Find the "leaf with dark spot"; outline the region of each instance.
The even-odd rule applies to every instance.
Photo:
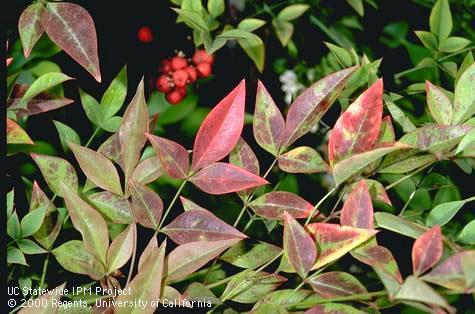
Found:
[[[290,192],[280,191],[275,191],[263,195],[251,202],[249,205],[254,211],[258,215],[267,219],[282,220],[284,219],[283,214],[285,211],[295,218],[307,218],[313,210],[313,205],[308,202],[296,194]]]

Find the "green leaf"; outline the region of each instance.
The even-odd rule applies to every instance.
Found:
[[[433,33],[425,31],[415,31],[416,36],[417,36],[424,46],[430,50],[435,51],[436,51],[438,47],[438,42],[437,38]]]
[[[473,150],[473,149],[475,146],[475,129],[473,129],[465,135],[460,142],[457,148],[455,153],[456,155],[462,153],[466,150]]]
[[[183,9],[171,8],[177,13],[178,13],[180,18],[182,18],[185,23],[190,27],[195,30],[200,31],[207,33],[209,33],[209,31],[208,26],[203,18],[200,14],[195,11]]]
[[[130,224],[132,221],[131,210],[130,210],[128,201],[122,196],[117,195],[107,191],[96,193],[88,196],[88,200],[108,221],[113,222],[119,224]]]
[[[421,280],[414,276],[409,276],[404,282],[400,289],[396,294],[395,299],[400,300],[405,300],[421,302],[430,304],[442,307],[449,310],[449,312],[453,312],[453,308],[449,306],[446,300],[435,291],[427,284]]]
[[[18,27],[19,33],[23,47],[24,54],[25,58],[28,58],[33,48],[44,32],[44,29],[41,20],[44,8],[44,3],[38,2],[30,5],[25,9],[23,11],[19,19],[18,23]]]
[[[460,77],[457,84],[455,88],[454,103],[454,115],[453,119],[452,124],[459,124],[470,118],[475,112],[475,84],[472,83],[475,81],[475,64],[473,64],[466,69]]]
[[[113,116],[115,117],[109,118],[109,119],[104,121],[100,126],[105,130],[112,133],[119,131],[122,120],[122,118],[118,116]]]
[[[427,215],[426,224],[427,226],[431,227],[437,224],[438,225],[442,226],[449,222],[465,204],[468,201],[464,200],[456,201],[439,204],[430,211],[428,217]]]
[[[467,39],[462,37],[453,36],[445,39],[439,44],[439,50],[443,52],[450,53],[456,52],[464,48],[471,43],[471,41]]]
[[[394,146],[388,147],[378,148],[362,153],[351,156],[335,164],[333,168],[333,175],[336,185],[339,185],[352,176],[361,172],[365,167],[387,154],[406,147],[402,145],[395,144]]]
[[[212,16],[216,18],[217,17],[224,13],[225,7],[225,5],[224,0],[208,0],[207,6],[208,10],[208,11],[211,15]]]
[[[171,105],[161,96],[159,101],[161,102],[163,101],[165,108],[159,111],[160,112],[160,116],[158,120],[158,125],[169,125],[174,124],[188,117],[194,111],[197,106],[199,98],[196,93],[191,92],[181,101],[179,106]]]
[[[429,109],[431,115],[438,124],[446,125],[450,125],[452,120],[453,114],[453,107],[451,102],[449,98],[444,91],[440,88],[434,85],[428,81],[426,81],[427,102]]]
[[[19,264],[28,266],[24,255],[18,248],[10,246],[10,247],[7,248],[7,263],[10,264]]]
[[[422,167],[431,163],[438,159],[433,155],[427,154],[422,155],[412,156],[396,162],[385,166],[377,170],[380,173],[407,173],[415,169]]]
[[[107,264],[108,272],[110,273],[119,269],[126,264],[132,255],[134,246],[136,242],[136,227],[135,223],[132,223],[112,241],[107,254]]]
[[[385,103],[392,117],[402,128],[405,134],[412,131],[416,129],[415,125],[413,123],[397,105],[392,102],[386,101],[385,102]]]
[[[103,119],[102,116],[98,101],[90,95],[83,91],[84,90],[79,89],[79,92],[82,105],[87,117],[90,121],[96,125],[100,125]]]
[[[374,215],[375,221],[377,226],[384,229],[388,230],[416,239],[420,236],[427,231],[427,228],[416,223],[409,221],[405,220],[404,218],[387,213],[381,212],[376,212]]]
[[[464,227],[457,237],[457,241],[464,244],[475,244],[475,220],[473,220],[466,225]]]
[[[264,68],[265,60],[265,46],[262,40],[256,34],[254,39],[250,39],[252,38],[246,39],[238,39],[238,43],[245,52],[253,61],[259,71],[262,72]]]
[[[431,32],[435,34],[439,39],[439,41],[442,41],[448,37],[452,31],[453,24],[452,23],[452,15],[450,10],[449,1],[447,0],[438,0],[432,9],[430,16],[430,28]]]
[[[73,240],[67,242],[56,248],[52,252],[59,264],[65,269],[74,273],[87,275],[96,280],[103,278],[106,273],[104,266],[91,253],[87,251],[83,242],[78,240]]]
[[[7,233],[12,239],[16,239],[20,238],[21,234],[21,229],[19,219],[17,214],[15,210],[12,215],[8,218],[7,223],[7,230],[6,228]]]
[[[14,206],[14,201],[15,193],[13,188],[12,190],[7,193],[6,198],[6,214],[7,220],[13,212]]]
[[[255,18],[245,18],[238,24],[237,28],[245,31],[252,32],[258,29],[266,24],[266,21],[264,20],[259,19]]]
[[[292,36],[294,31],[294,27],[293,24],[284,20],[274,19],[272,22],[275,31],[277,36],[283,47],[287,46]]]
[[[347,0],[347,2],[360,16],[364,16],[364,7],[363,0]]]
[[[48,252],[42,248],[37,244],[31,240],[27,239],[20,239],[17,243],[21,251],[25,254],[31,255],[34,254],[43,254]]]
[[[74,228],[79,231],[83,237],[85,249],[96,257],[100,261],[104,264],[106,264],[106,257],[109,244],[109,237],[106,222],[98,212],[83,200],[69,187],[62,183],[61,186],[67,208],[71,218]]]
[[[21,237],[24,238],[34,234],[35,233],[40,229],[41,225],[42,224],[45,217],[46,210],[46,206],[41,208],[37,209],[29,213],[22,219],[21,224]]]
[[[118,74],[113,80],[103,95],[100,104],[100,110],[102,113],[101,117],[105,120],[112,117],[119,111],[123,104],[125,100],[127,92],[127,71],[125,65]]]
[[[72,78],[62,73],[48,73],[41,76],[35,80],[22,97],[17,107],[20,109],[27,109],[27,104],[32,98],[49,89],[68,80],[71,80]]]
[[[303,4],[295,4],[287,6],[278,13],[277,18],[278,19],[282,21],[291,21],[296,19],[305,13],[310,7],[309,5]]]
[[[45,180],[52,192],[61,197],[63,196],[60,186],[61,181],[66,185],[72,190],[76,191],[78,188],[78,179],[75,171],[72,165],[67,161],[61,158],[46,155],[36,154],[31,154],[31,156],[38,166]]]
[[[469,51],[466,55],[461,65],[460,66],[456,76],[455,82],[455,86],[457,86],[459,80],[462,74],[475,62],[474,59],[473,55],[471,51]]]
[[[63,123],[59,121],[53,120],[53,122],[57,130],[63,150],[68,153],[69,149],[68,142],[72,142],[72,143],[80,145],[81,140],[79,136],[75,130]]]
[[[345,49],[333,44],[326,42],[324,43],[335,57],[342,67],[349,67],[353,65],[353,62],[351,54]]]
[[[8,118],[7,119],[7,127],[6,131],[7,135],[7,144],[25,144],[30,145],[34,144],[30,137],[29,136],[24,129],[19,126],[16,122]]]
[[[241,241],[226,251],[220,258],[220,259],[225,261],[237,267],[247,269],[256,268],[262,265],[271,260],[281,253],[282,249],[278,247],[264,242],[260,242],[256,244],[248,250],[246,247],[246,241]]]

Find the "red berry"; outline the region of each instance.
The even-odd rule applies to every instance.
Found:
[[[174,84],[178,87],[182,87],[186,86],[187,81],[189,76],[186,70],[177,70],[172,74]]]
[[[204,62],[205,63],[213,64],[214,60],[214,56],[209,54],[204,50],[200,50],[196,51],[192,58],[192,61],[197,65]]]
[[[153,37],[151,29],[148,26],[144,26],[139,29],[137,34],[138,38],[141,42],[148,43],[152,41],[153,39]]]
[[[170,82],[169,81],[169,77],[166,75],[162,75],[156,79],[156,88],[161,92],[166,93],[171,90]]]
[[[189,66],[184,69],[188,74],[188,78],[191,83],[195,82],[197,78],[197,73],[196,68],[192,66]]]
[[[174,89],[170,91],[166,94],[166,98],[169,103],[175,105],[173,104],[177,104],[182,101],[182,100],[186,95],[186,89],[183,88],[174,88]],[[183,90],[184,89],[184,93]]]
[[[163,73],[167,73],[171,71],[171,64],[170,66],[171,61],[169,59],[165,59],[161,61],[161,67],[160,65],[159,71]]]
[[[196,67],[197,71],[199,76],[204,78],[209,76],[211,73],[211,65],[208,63],[203,62],[203,63],[198,64]]]
[[[185,68],[188,64],[187,60],[185,58],[177,56],[176,56],[172,58],[170,64],[172,70],[174,71],[179,70]]]

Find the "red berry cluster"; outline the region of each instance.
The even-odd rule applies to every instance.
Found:
[[[188,61],[182,51],[175,56],[169,59],[166,59],[161,62],[161,66],[159,70],[162,74],[156,79],[156,88],[161,92],[166,93],[166,99],[171,104],[176,104],[186,97],[186,85],[194,83],[198,78],[203,78],[207,77],[211,74],[214,57],[210,55],[204,50],[198,50]]]

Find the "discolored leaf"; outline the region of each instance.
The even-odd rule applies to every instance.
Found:
[[[208,211],[199,209],[201,210],[188,210],[181,214],[168,225],[161,230],[163,232],[178,244],[182,244],[201,241],[214,241],[232,239],[244,239],[246,236]]]
[[[284,250],[290,264],[302,278],[306,278],[308,273],[314,264],[317,257],[317,252],[315,244],[312,238],[299,223],[298,221],[294,219],[291,215],[284,211],[283,213],[284,223],[284,229],[283,242]]]
[[[288,112],[285,129],[283,137],[282,147],[288,147],[299,138],[309,132],[320,119],[336,99],[351,75],[358,67],[352,67],[336,72],[325,77],[315,83],[301,94],[291,105]]]
[[[9,246],[11,247],[7,247],[7,264],[18,264],[22,265],[29,266],[26,261],[25,257],[21,250],[13,246]]]
[[[462,74],[459,79],[455,88],[454,101],[454,113],[452,123],[453,125],[462,123],[469,118],[475,113],[475,88],[473,83],[475,79],[475,64],[471,64]]]
[[[97,150],[97,152],[108,158],[118,164],[123,168],[124,168],[123,163],[121,157],[121,147],[119,139],[119,133],[114,133],[114,134],[104,141]]]
[[[91,149],[69,142],[69,146],[86,176],[95,184],[101,188],[122,196],[122,189],[118,173],[112,162],[107,158]]]
[[[446,300],[435,291],[428,285],[418,278],[413,276],[408,276],[398,292],[395,297],[395,299],[400,300],[405,300],[421,302],[438,306],[448,310],[451,313],[455,313],[454,309],[448,304]]]
[[[331,133],[328,144],[328,150],[330,165],[334,165],[338,162],[346,158],[356,154],[366,152],[372,148],[377,139],[381,123],[382,115],[382,108],[383,80],[380,79],[358,97],[338,119]]]
[[[145,185],[150,183],[156,180],[164,173],[164,169],[162,168],[161,163],[158,157],[154,156],[146,159],[139,163],[135,169],[132,175],[132,179],[137,182]]]
[[[61,197],[65,196],[62,194],[61,183],[62,182],[69,187],[72,191],[77,191],[78,187],[78,181],[76,173],[72,165],[67,161],[61,158],[57,157],[34,153],[30,155],[38,166],[45,180],[52,192]]]
[[[342,314],[361,314],[365,313],[349,305],[338,303],[327,303],[323,304],[320,304],[313,307],[305,312],[304,314],[331,314],[335,313]]]
[[[285,127],[285,121],[279,109],[261,81],[258,81],[255,109],[253,119],[253,133],[257,143],[264,149],[275,156],[279,153],[283,134]]]
[[[64,292],[66,294],[64,289],[67,283],[63,283],[63,284],[53,289],[49,289],[46,293],[42,294],[35,299],[29,302],[25,302],[21,309],[18,313],[21,314],[56,314],[60,309],[59,305]],[[36,305],[41,303],[41,306]]]
[[[410,157],[403,159],[399,161],[395,161],[394,163],[387,162],[385,161],[386,166],[381,166],[381,169],[377,169],[377,172],[382,173],[395,173],[393,174],[407,173],[411,171],[422,167],[436,161],[437,160],[436,156],[429,154],[425,154],[421,155],[411,156]]]
[[[189,162],[188,153],[186,149],[178,143],[168,140],[164,138],[152,135],[147,133],[146,136],[153,146],[164,170],[173,178],[183,179],[187,178],[189,170]]]
[[[78,196],[75,191],[65,184],[61,182],[61,190],[72,222],[75,229],[79,231],[83,237],[85,249],[93,255],[104,264],[106,264],[106,256],[109,245],[109,239],[107,225],[104,219],[96,210]]]
[[[463,264],[464,260],[469,260],[473,261],[475,258],[475,250],[468,250],[456,254],[448,258],[436,267],[430,272],[422,277],[420,278],[448,289],[463,293],[469,293],[475,291],[475,289],[472,282],[468,282],[466,271],[473,272],[473,269],[466,269]]]
[[[59,3],[47,3],[42,19],[42,23],[46,32],[50,39],[67,53],[83,67],[99,82],[101,82],[101,78],[97,46],[97,40],[95,26],[92,18],[84,8],[76,4],[70,3],[63,2]]]
[[[136,237],[137,235],[136,226],[133,222],[113,240],[109,248],[107,255],[107,265],[109,273],[119,269],[126,264],[132,255],[134,244],[135,246]]]
[[[345,202],[340,214],[340,221],[341,225],[365,229],[373,229],[373,207],[370,195],[366,184],[364,180],[361,180],[358,185],[350,194]]]
[[[142,79],[138,85],[136,93],[131,101],[124,114],[120,128],[119,133],[120,153],[124,171],[126,178],[130,178],[133,171],[139,162],[140,160],[141,151],[146,142],[145,133],[149,131],[149,118],[144,93],[144,84]]]
[[[151,237],[151,238],[144,250],[143,250],[138,263],[138,271],[141,271],[142,267],[150,256],[152,256],[152,253],[157,249],[158,245],[157,237]]]
[[[441,231],[440,226],[436,225],[415,240],[412,250],[412,254],[413,272],[415,276],[417,276],[423,273],[432,267],[438,262],[442,255],[443,251],[443,247]]]
[[[354,155],[343,160],[337,163],[333,167],[333,175],[336,185],[339,185],[352,176],[361,172],[368,165],[389,153],[401,149],[406,148],[405,146],[397,144],[393,146],[378,148],[369,151]]]
[[[331,272],[323,273],[315,277],[312,277],[309,281],[309,283],[317,294],[324,298],[330,298],[347,296],[355,294],[360,294],[367,293],[366,288],[352,275],[348,273],[344,272],[336,271]]]
[[[71,240],[52,250],[52,253],[60,265],[67,270],[74,273],[87,275],[96,280],[98,280],[104,277],[106,273],[106,271],[102,263],[96,259],[93,255],[86,250],[83,241],[75,240]]]
[[[429,125],[417,129],[403,136],[398,142],[409,145],[424,151],[429,151],[435,154],[440,154],[445,151],[449,150],[458,144],[462,137],[473,128],[470,126],[453,126]]]
[[[370,193],[372,199],[375,200],[383,202],[389,205],[392,205],[391,201],[388,196],[384,187],[381,183],[375,180],[367,179],[365,179],[366,184]]]
[[[446,94],[438,87],[434,85],[429,81],[426,81],[426,86],[427,102],[429,110],[431,115],[434,119],[436,123],[444,125],[450,125],[452,120],[453,113],[453,109],[452,104],[450,100]]]
[[[126,288],[130,288],[131,293],[120,295],[117,299],[118,302],[122,302],[125,306],[115,308],[114,313],[121,314],[125,314],[146,313],[150,314],[154,313],[159,304],[158,300],[160,299],[161,293],[162,280],[165,267],[165,259],[166,241],[158,248],[155,246],[151,252],[149,257],[142,265],[138,273]],[[141,307],[136,300],[141,300],[146,305]]]
[[[16,122],[8,118],[6,119],[7,124],[6,132],[7,138],[7,144],[24,144],[33,145],[34,143],[24,129],[19,126]]]
[[[388,114],[382,118],[378,136],[375,144],[378,145],[382,144],[391,143],[395,141],[395,133],[391,118]]]
[[[39,95],[49,89],[64,82],[72,79],[72,78],[63,73],[57,72],[47,73],[42,75],[34,81],[31,85],[26,91],[21,98],[20,102],[16,106],[17,109],[28,109],[28,102],[34,98],[34,97]]]
[[[202,302],[209,302],[212,304],[222,304],[222,303],[219,298],[216,297],[206,286],[202,284],[197,282],[193,282],[188,286],[183,294],[183,298],[191,301],[191,302],[195,301]]]
[[[206,193],[219,195],[244,190],[269,183],[267,181],[241,168],[231,164],[220,162],[209,165],[190,178],[190,181]]]
[[[182,204],[185,211],[198,210],[203,210],[207,211],[208,210],[196,204],[190,200],[187,199],[181,196],[180,195],[180,200]]]
[[[123,197],[112,193],[107,191],[103,191],[89,195],[88,200],[102,215],[107,220],[114,223],[123,224],[130,224],[132,221],[131,209],[130,209],[128,201]]]
[[[200,268],[220,254],[227,248],[235,244],[241,240],[239,239],[228,239],[230,240],[193,242],[183,244],[174,249],[167,257],[167,271],[166,282],[169,283],[180,281]]]
[[[285,211],[295,218],[305,218],[309,216],[313,209],[313,205],[308,202],[296,194],[290,192],[274,191],[263,195],[251,202],[249,205],[254,211],[258,215],[268,219],[279,220],[284,220],[283,213]]]
[[[243,80],[239,85],[214,107],[203,122],[195,138],[192,162],[192,171],[196,171],[217,161],[223,158],[230,153],[238,141],[242,131],[244,120],[245,96],[245,81]]]
[[[161,199],[158,194],[151,189],[143,185],[136,182],[130,181],[129,183],[130,191],[132,196],[132,200],[131,207],[133,211],[136,221],[145,227],[153,229],[157,228],[160,222],[162,215],[163,207],[163,203]]]
[[[43,13],[44,7],[43,3],[39,2],[30,5],[26,8],[22,12],[18,22],[18,28],[23,48],[25,58],[28,58],[33,48],[44,32],[44,28],[41,22],[41,18]]]
[[[233,246],[222,255],[220,259],[225,261],[237,267],[243,268],[247,269],[256,268],[268,262],[274,258],[281,253],[282,249],[278,247],[264,242],[260,242],[251,247],[248,251],[246,247],[245,241],[241,241]]]
[[[278,161],[278,165],[280,169],[288,173],[314,173],[323,172],[328,170],[328,166],[318,152],[312,148],[307,146],[301,146],[279,156]]]
[[[81,140],[79,136],[76,131],[67,125],[59,121],[52,120],[57,130],[61,143],[61,145],[64,151],[68,153],[69,149],[68,142],[72,142],[72,143],[80,145]]]
[[[229,156],[229,162],[235,165],[248,171],[253,174],[258,176],[260,172],[260,167],[259,162],[256,156],[249,145],[244,141],[241,137],[238,142],[234,148],[231,152]],[[246,190],[237,192],[240,198],[244,201],[251,194],[253,189]]]
[[[361,229],[344,226],[340,226],[336,224],[322,223],[314,223],[307,225],[307,230],[315,239],[318,250],[318,258],[312,269],[317,269],[333,261],[338,259],[376,234],[379,231],[373,230]]]

